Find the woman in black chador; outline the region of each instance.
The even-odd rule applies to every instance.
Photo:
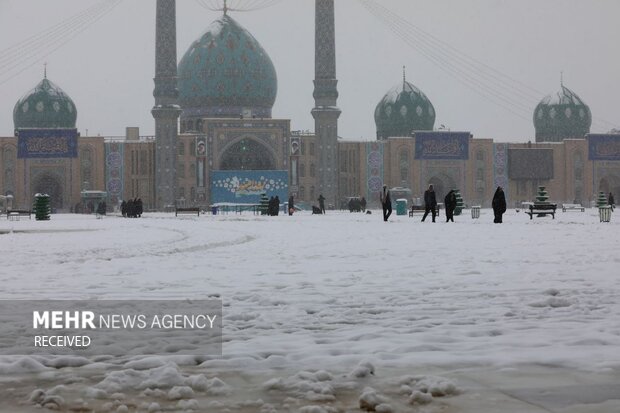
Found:
[[[456,197],[455,191],[454,190],[450,190],[444,199],[444,203],[446,216],[446,222],[450,221],[454,222],[453,216],[455,211],[457,202]]]
[[[498,186],[493,198],[492,202],[492,206],[494,213],[494,223],[502,223],[502,216],[506,211],[506,201],[504,192],[500,185]]]

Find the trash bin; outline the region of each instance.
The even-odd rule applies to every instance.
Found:
[[[406,215],[407,213],[407,200],[402,198],[400,198],[396,200],[396,211],[397,215]]]
[[[472,206],[471,209],[471,215],[472,219],[478,219],[480,216],[480,212],[481,206]]]
[[[213,206],[211,209],[212,215],[217,215],[218,211],[218,207],[217,206]]]
[[[600,207],[599,208],[599,212],[600,222],[610,222],[611,214],[611,206],[602,206]]]

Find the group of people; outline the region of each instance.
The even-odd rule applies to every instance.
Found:
[[[121,212],[123,217],[134,218],[142,217],[141,216],[143,212],[143,204],[141,198],[134,198],[136,199],[125,201],[124,199],[121,203]]]
[[[271,196],[268,202],[267,211],[267,215],[270,216],[279,216],[280,202],[279,196],[275,195],[277,196]]]
[[[492,206],[494,213],[494,223],[502,223],[503,214],[506,212],[506,202],[505,195],[501,186],[498,186],[492,201]],[[424,193],[425,210],[421,221],[424,222],[430,212],[432,217],[432,222],[436,222],[437,206],[436,194],[432,183]],[[455,190],[450,190],[444,198],[444,205],[446,216],[446,222],[454,222],[454,213],[457,206],[457,200]],[[384,222],[387,222],[392,212],[391,197],[387,185],[383,185],[383,189],[380,193],[380,201],[382,206]]]

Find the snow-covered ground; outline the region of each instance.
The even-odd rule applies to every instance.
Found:
[[[468,210],[453,223],[420,222],[420,217],[394,216],[385,224],[376,210],[372,215],[329,212],[323,217],[300,212],[294,216],[258,217],[250,213],[176,218],[171,214],[148,214],[142,219],[55,214],[49,222],[0,220],[0,250],[4,256],[0,270],[0,299],[203,299],[220,296],[224,304],[223,358],[205,361],[187,357],[80,358],[0,357],[0,411],[36,411],[40,405],[75,411],[217,411],[318,413],[340,411],[474,411],[501,406],[503,412],[610,412],[620,410],[613,400],[620,394],[620,337],[620,225],[615,214],[610,223],[600,223],[595,209],[530,220],[523,212],[509,211],[501,225],[494,224],[491,210],[483,210],[479,220],[471,220]],[[546,398],[535,390],[557,382],[563,387]],[[589,392],[566,389],[595,387],[597,398]],[[588,403],[598,410],[584,410],[578,403]]]

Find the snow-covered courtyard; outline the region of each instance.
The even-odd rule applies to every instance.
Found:
[[[480,219],[472,221],[468,210],[447,225],[444,216],[421,224],[419,216],[394,216],[385,224],[376,210],[372,215],[330,211],[323,217],[304,212],[293,216],[261,217],[251,213],[175,218],[173,214],[147,214],[141,219],[125,219],[117,216],[55,215],[48,222],[0,220],[0,246],[3,256],[0,278],[2,299],[202,299],[218,297],[223,300],[223,357],[204,361],[190,357],[60,358],[0,356],[0,411],[40,411],[41,406],[68,411],[120,411],[291,412],[313,413],[370,411],[387,412],[620,412],[620,345],[620,223],[614,214],[610,223],[600,223],[596,209],[531,219],[521,211],[509,210],[502,225],[493,224],[492,211],[483,209]]]

